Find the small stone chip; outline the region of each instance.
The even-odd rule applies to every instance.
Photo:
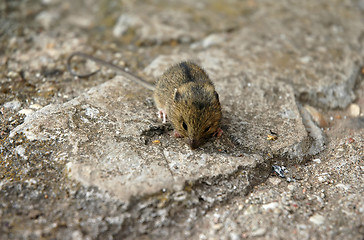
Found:
[[[39,104],[32,104],[28,107],[31,109],[38,110],[42,108],[43,108],[43,106]]]
[[[321,225],[324,224],[325,220],[325,216],[324,218],[323,216],[319,214],[316,214],[312,216],[309,219],[309,221],[317,225]]]
[[[152,140],[153,144],[160,144],[160,140],[153,140],[153,142]]]
[[[350,104],[348,110],[351,117],[358,117],[360,114],[360,109],[359,105],[355,104]]]
[[[28,214],[29,218],[32,219],[38,219],[40,215],[41,217],[42,213],[42,212],[38,210],[33,210],[35,209],[31,210]]]
[[[264,228],[259,228],[255,230],[249,235],[252,237],[261,237],[265,235],[266,233],[266,229]]]
[[[18,112],[20,114],[25,114],[23,115],[27,116],[31,114],[34,113],[34,110],[32,109],[23,109]]]
[[[266,204],[262,205],[262,209],[268,211],[268,210],[272,210],[279,207],[279,203],[277,202],[273,202]]]

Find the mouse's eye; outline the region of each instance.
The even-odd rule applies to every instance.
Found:
[[[208,128],[205,128],[204,132],[206,133],[207,132],[210,130],[210,127],[206,127]]]
[[[184,129],[185,130],[187,131],[188,128],[186,123],[184,122],[183,121],[182,126]]]

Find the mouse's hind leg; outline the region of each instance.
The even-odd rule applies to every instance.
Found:
[[[165,111],[166,110],[160,109],[159,110],[157,113],[158,116],[160,116],[158,117],[162,119],[162,123],[166,123],[167,121],[167,115]]]

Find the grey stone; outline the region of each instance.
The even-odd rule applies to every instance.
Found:
[[[261,237],[265,235],[266,233],[266,229],[264,228],[259,228],[257,229],[252,232],[251,232],[250,236],[253,237]]]
[[[114,37],[120,37],[126,33],[129,29],[138,27],[142,26],[142,20],[138,17],[133,15],[123,14],[118,19],[118,20],[113,29],[113,33]]]
[[[38,21],[44,28],[48,29],[60,18],[59,13],[58,11],[51,11],[53,12],[48,11],[44,11],[40,13],[36,16],[36,21]]]
[[[194,39],[198,38],[202,36],[202,32],[198,31],[195,26],[187,24],[191,17],[187,12],[181,11],[164,10],[157,15],[153,14],[155,10],[152,5],[148,6],[144,5],[142,9],[137,9],[134,11],[141,11],[145,14],[140,14],[139,12],[135,12],[121,15],[118,20],[113,29],[113,33],[114,37],[119,37],[125,35],[128,30],[133,30],[136,34],[141,42],[151,43],[152,42],[162,43],[174,40],[180,40],[183,42],[190,42]]]
[[[10,101],[3,104],[4,109],[5,108],[8,108],[14,110],[16,110],[20,108],[21,106],[21,102],[20,102],[17,100],[12,100],[14,101]]]
[[[90,90],[81,96],[62,105],[50,105],[25,118],[25,122],[14,130],[11,135],[22,132],[31,140],[61,139],[65,144],[63,154],[67,155],[70,161],[67,165],[70,176],[86,185],[91,185],[110,192],[122,200],[127,200],[132,196],[142,196],[155,193],[162,189],[181,190],[186,181],[195,181],[201,178],[232,174],[238,167],[249,166],[262,162],[261,155],[265,152],[274,154],[307,138],[307,133],[301,121],[299,112],[295,103],[293,89],[283,83],[276,83],[264,78],[251,79],[245,74],[240,75],[223,78],[216,81],[216,88],[220,95],[224,115],[223,126],[225,132],[223,137],[207,144],[198,151],[191,151],[182,140],[172,138],[166,133],[159,136],[161,146],[152,144],[146,133],[153,131],[153,126],[159,125],[153,104],[145,103],[150,94],[141,87],[121,77],[116,78]],[[269,141],[266,136],[275,131],[279,136],[278,141]],[[220,67],[207,63],[206,68],[211,69]],[[218,153],[218,149],[227,151],[231,154]],[[251,154],[241,154],[242,151]]]
[[[73,1],[41,1],[0,2],[0,8],[6,12],[6,18],[0,18],[1,46],[4,50],[1,56],[0,101],[2,105],[15,99],[21,103],[17,109],[0,107],[1,138],[0,151],[0,233],[0,239],[82,239],[184,239],[249,238],[251,233],[259,238],[276,239],[361,239],[363,234],[362,219],[364,208],[362,194],[363,117],[346,118],[343,110],[354,98],[359,109],[363,109],[364,83],[360,74],[363,63],[364,29],[363,0],[303,1],[241,1],[237,0],[221,1],[162,0],[149,5],[142,1],[89,1],[87,5]],[[83,51],[124,66],[139,74],[144,69],[145,77],[157,77],[170,65],[182,60],[194,60],[206,69],[219,92],[224,112],[223,126],[224,134],[220,139],[213,139],[196,151],[189,150],[182,140],[170,137],[171,126],[160,124],[156,116],[150,92],[123,78],[116,78],[108,82],[114,71],[107,70],[87,79],[71,79],[65,68],[66,57],[73,51]],[[287,182],[277,178],[263,183],[270,174],[272,164],[287,167],[287,174],[298,188],[288,191]],[[329,128],[320,129],[305,110],[304,105],[311,105],[329,120]],[[25,122],[8,136],[9,132],[24,121],[18,111],[36,102],[46,107],[26,117]],[[141,25],[125,22],[115,24],[119,15],[141,20]],[[267,134],[277,129],[277,140],[267,139]],[[99,67],[86,61],[86,69],[91,70]],[[113,36],[113,27],[121,27],[119,33]],[[302,160],[308,160],[305,165],[296,164]],[[312,156],[320,161],[310,162]]]
[[[273,210],[279,207],[279,203],[277,202],[274,202],[270,203],[262,205],[262,209],[267,211],[268,210]]]
[[[33,111],[35,110],[26,108],[24,109],[23,109],[18,112],[19,114],[23,114],[26,115],[26,116],[31,114],[35,112]]]
[[[211,34],[202,40],[198,42],[191,44],[191,48],[193,49],[204,48],[208,48],[213,46],[217,46],[223,44],[226,39],[226,35],[222,34]]]
[[[325,216],[324,218],[323,216],[319,214],[317,214],[313,215],[313,216],[309,218],[309,221],[317,225],[321,225],[324,224],[325,220]]]
[[[354,86],[359,79],[359,63],[363,61],[362,53],[360,48],[363,44],[360,35],[364,28],[358,12],[349,14],[346,10],[337,11],[335,7],[329,7],[325,11],[321,11],[321,4],[317,2],[297,3],[297,12],[285,10],[283,6],[276,5],[275,11],[281,11],[280,20],[275,20],[272,24],[272,13],[271,8],[263,9],[258,13],[253,14],[250,24],[239,29],[232,34],[225,33],[211,35],[218,39],[224,39],[223,48],[208,49],[209,57],[204,57],[205,61],[215,61],[221,63],[221,68],[213,74],[219,77],[244,72],[251,75],[251,79],[262,78],[288,83],[292,86],[299,100],[312,105],[327,108],[344,108],[352,102],[356,97],[353,90]],[[194,44],[190,52],[184,52],[181,58],[194,59],[199,58],[203,52],[196,54],[194,48],[198,45]],[[226,60],[230,62],[230,66],[226,68]],[[337,20],[341,18],[346,21]],[[315,28],[311,28],[314,23]],[[221,56],[225,54],[226,58]]]
[[[356,104],[350,104],[348,110],[350,116],[353,117],[358,117],[360,114],[360,106]]]

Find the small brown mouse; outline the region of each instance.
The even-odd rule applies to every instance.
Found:
[[[219,98],[212,82],[209,78],[205,71],[196,64],[191,62],[182,62],[171,67],[158,79],[155,86],[152,84],[126,71],[120,67],[113,64],[87,54],[79,52],[74,52],[69,57],[67,61],[67,68],[72,75],[79,77],[88,77],[98,72],[99,70],[91,73],[82,75],[74,72],[71,67],[71,59],[76,56],[91,60],[99,64],[113,69],[125,77],[129,78],[154,92],[154,101],[159,111],[159,115],[166,123],[167,115],[175,130],[174,137],[185,137],[191,149],[195,149],[202,145],[205,141],[214,135],[218,137],[222,135],[223,131],[219,128],[222,116]]]

